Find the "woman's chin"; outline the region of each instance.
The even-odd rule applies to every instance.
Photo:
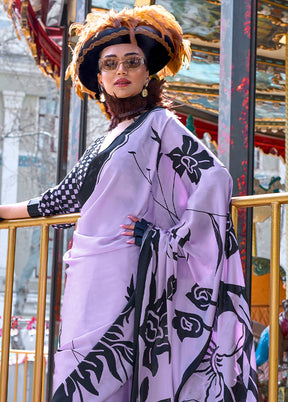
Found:
[[[115,92],[111,95],[119,99],[122,99],[135,96],[139,94],[131,91],[125,90],[116,90],[118,91],[113,91]]]

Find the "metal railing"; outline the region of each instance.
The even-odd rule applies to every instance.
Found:
[[[17,228],[24,227],[41,226],[40,260],[38,290],[37,319],[35,358],[33,374],[33,402],[43,402],[43,392],[44,372],[43,368],[44,354],[43,350],[44,342],[46,295],[47,268],[49,233],[49,226],[53,225],[71,223],[76,223],[80,215],[78,214],[70,214],[41,218],[32,218],[2,221],[0,223],[0,229],[8,229],[8,243],[6,275],[2,338],[1,368],[0,385],[0,402],[7,402],[8,384],[9,356],[10,334],[12,303],[15,251],[16,232]],[[239,209],[250,207],[265,206],[271,206],[271,257],[270,270],[271,274],[270,279],[270,341],[269,360],[270,364],[269,369],[269,402],[277,402],[278,378],[278,367],[279,325],[278,321],[279,309],[279,273],[280,251],[280,209],[282,204],[288,204],[288,193],[237,197],[232,198],[232,216],[236,232],[237,232],[238,214]]]
[[[270,328],[269,339],[269,402],[277,402],[278,398],[278,374],[279,328],[279,299],[280,285],[279,281],[280,261],[280,226],[281,204],[288,204],[288,193],[280,193],[276,194],[236,197],[232,201],[232,217],[235,229],[237,234],[237,223],[238,209],[250,207],[271,206],[271,245],[270,268],[270,297],[269,306],[270,304],[269,316]]]
[[[43,369],[45,321],[46,295],[47,271],[48,250],[49,236],[49,226],[53,225],[71,223],[76,223],[81,214],[70,214],[41,218],[33,218],[10,220],[0,222],[0,229],[8,229],[8,243],[5,289],[2,337],[1,367],[0,386],[0,402],[7,402],[8,386],[9,356],[10,334],[13,288],[14,268],[15,256],[16,234],[17,228],[39,226],[41,227],[40,258],[39,269],[38,292],[37,315],[36,343],[33,376],[33,393],[32,402],[43,402]]]
[[[11,391],[13,389],[13,401],[15,402],[19,400],[18,395],[20,395],[23,402],[30,402],[29,396],[28,385],[28,377],[29,369],[28,365],[30,361],[30,363],[34,364],[35,356],[35,350],[30,350],[10,349],[9,355],[11,360],[10,367],[14,368],[13,375],[14,373],[14,378],[12,378],[11,384]],[[42,383],[42,396],[41,394],[42,402],[44,399],[44,388],[45,376],[46,364],[48,353],[43,353],[43,373],[41,381]],[[19,386],[18,379],[20,372],[21,367],[23,374],[23,386],[22,388]]]

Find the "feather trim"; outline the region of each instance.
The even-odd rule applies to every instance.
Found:
[[[113,9],[106,13],[100,12],[88,14],[86,20],[85,24],[75,23],[70,26],[70,35],[79,37],[73,52],[72,60],[66,71],[66,80],[71,76],[77,95],[83,98],[83,92],[87,93],[93,98],[95,98],[95,93],[91,91],[83,85],[79,79],[79,66],[81,63],[81,58],[79,58],[79,53],[84,43],[104,30],[110,28],[128,27],[130,34],[130,39],[131,43],[136,43],[134,28],[141,26],[149,26],[159,31],[161,38],[156,39],[160,41],[162,37],[164,47],[165,40],[165,36],[169,37],[174,47],[174,53],[171,59],[165,67],[157,73],[161,79],[170,75],[175,75],[181,68],[185,64],[189,64],[191,56],[190,44],[188,40],[183,39],[182,29],[172,14],[159,5],[136,7],[131,9],[125,8],[119,12],[115,12]]]

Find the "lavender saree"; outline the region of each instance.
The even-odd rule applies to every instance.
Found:
[[[230,175],[217,159],[166,109],[156,108],[141,116],[130,126],[105,150],[97,155],[94,148],[86,153],[73,173],[74,193],[82,213],[73,237],[73,247],[65,254],[65,262],[69,264],[62,311],[62,329],[59,348],[55,356],[54,401],[119,401],[163,402],[182,401],[257,401],[257,391],[253,338],[245,295],[242,271],[237,245],[229,211],[232,184]],[[139,247],[126,243],[127,238],[121,235],[120,225],[129,221],[126,215],[133,215],[150,222]],[[44,196],[38,206],[50,197],[55,190]]]

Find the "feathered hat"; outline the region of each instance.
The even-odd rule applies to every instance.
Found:
[[[71,62],[67,69],[66,78],[71,77],[75,87],[76,92],[82,99],[84,91],[94,98],[99,99],[99,87],[97,75],[99,71],[98,63],[103,49],[112,45],[126,43],[133,43],[142,49],[147,61],[148,70],[150,75],[158,74],[161,79],[168,75],[175,75],[182,66],[185,61],[189,63],[190,57],[190,48],[188,40],[183,39],[182,30],[172,14],[159,5],[136,7],[129,9],[126,8],[119,12],[112,10],[106,13],[92,13],[88,14],[85,24],[76,23],[71,26],[70,33],[72,29],[78,37],[78,41],[75,47],[73,57]]]

